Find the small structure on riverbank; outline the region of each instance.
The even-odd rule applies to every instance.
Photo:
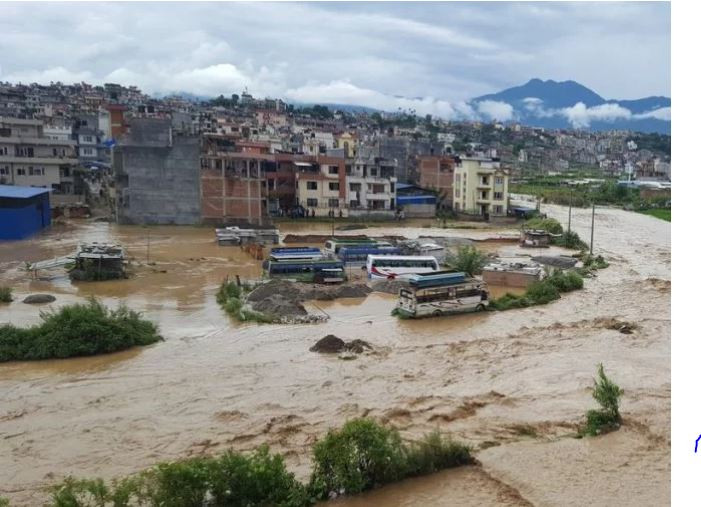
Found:
[[[554,235],[545,230],[529,229],[523,229],[521,233],[519,242],[521,247],[530,247],[545,248],[549,247],[551,237],[561,236],[559,235]]]
[[[507,262],[500,261],[488,264],[483,268],[482,275],[482,279],[489,285],[512,287],[526,287],[543,279],[545,275],[545,270],[539,265],[535,263]]]
[[[81,244],[76,252],[74,266],[70,269],[69,274],[72,280],[87,281],[92,281],[118,279],[127,277],[125,266],[126,259],[124,250],[120,245],[116,245],[101,243],[92,243],[90,244]]]

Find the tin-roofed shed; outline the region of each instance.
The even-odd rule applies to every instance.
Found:
[[[0,240],[18,240],[26,238],[40,231],[51,224],[51,214],[49,202],[49,195],[50,189],[44,188],[7,185],[0,185]]]

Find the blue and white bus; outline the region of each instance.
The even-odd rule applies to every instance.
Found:
[[[440,269],[439,264],[436,258],[432,256],[411,256],[389,255],[368,255],[366,264],[367,268],[368,278],[385,280],[390,279],[396,279],[400,278],[405,279],[410,275],[434,272]]]
[[[342,262],[336,259],[285,259],[281,260],[269,259],[264,262],[263,267],[266,273],[270,277],[284,277],[293,279],[300,281],[322,283],[341,282],[345,280],[345,270]]]
[[[365,266],[366,264],[368,255],[399,255],[401,252],[399,248],[390,246],[344,246],[339,249],[338,258],[347,266]]]
[[[270,258],[275,260],[292,259],[321,259],[324,255],[319,248],[311,247],[280,247],[276,248],[272,248],[270,254]]]

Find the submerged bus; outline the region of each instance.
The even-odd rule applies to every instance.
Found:
[[[340,238],[336,237],[330,239],[325,242],[324,247],[327,253],[337,255],[342,247],[392,247],[393,245],[386,241],[377,240],[370,238]]]
[[[389,246],[359,246],[355,245],[353,246],[344,246],[339,249],[338,254],[338,258],[347,266],[365,266],[369,255],[397,255],[401,253],[400,248]]]
[[[396,310],[399,315],[406,317],[416,318],[485,310],[489,303],[489,295],[485,282],[475,279],[466,279],[464,273],[443,271],[427,275],[415,275],[409,278],[410,287],[400,289]]]
[[[342,262],[336,259],[286,259],[280,260],[270,259],[264,262],[263,267],[266,273],[270,277],[282,277],[294,279],[298,281],[321,283],[335,283],[345,281],[345,270]]]
[[[321,259],[324,255],[319,248],[313,247],[280,247],[276,248],[272,248],[270,254],[270,258],[275,260],[296,259],[300,260],[305,259]]]
[[[432,256],[412,256],[390,255],[368,255],[366,267],[369,279],[380,279],[384,280],[389,279],[406,278],[410,275],[428,273],[439,271],[439,265],[437,259]]]

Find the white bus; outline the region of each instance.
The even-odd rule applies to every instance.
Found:
[[[396,309],[399,314],[405,317],[416,318],[485,310],[489,303],[489,294],[483,281],[472,279],[457,284],[425,287],[412,286],[400,290]]]
[[[410,256],[388,255],[368,255],[366,267],[369,279],[379,279],[383,280],[401,278],[406,278],[410,275],[434,272],[440,269],[437,259],[432,256]]]

